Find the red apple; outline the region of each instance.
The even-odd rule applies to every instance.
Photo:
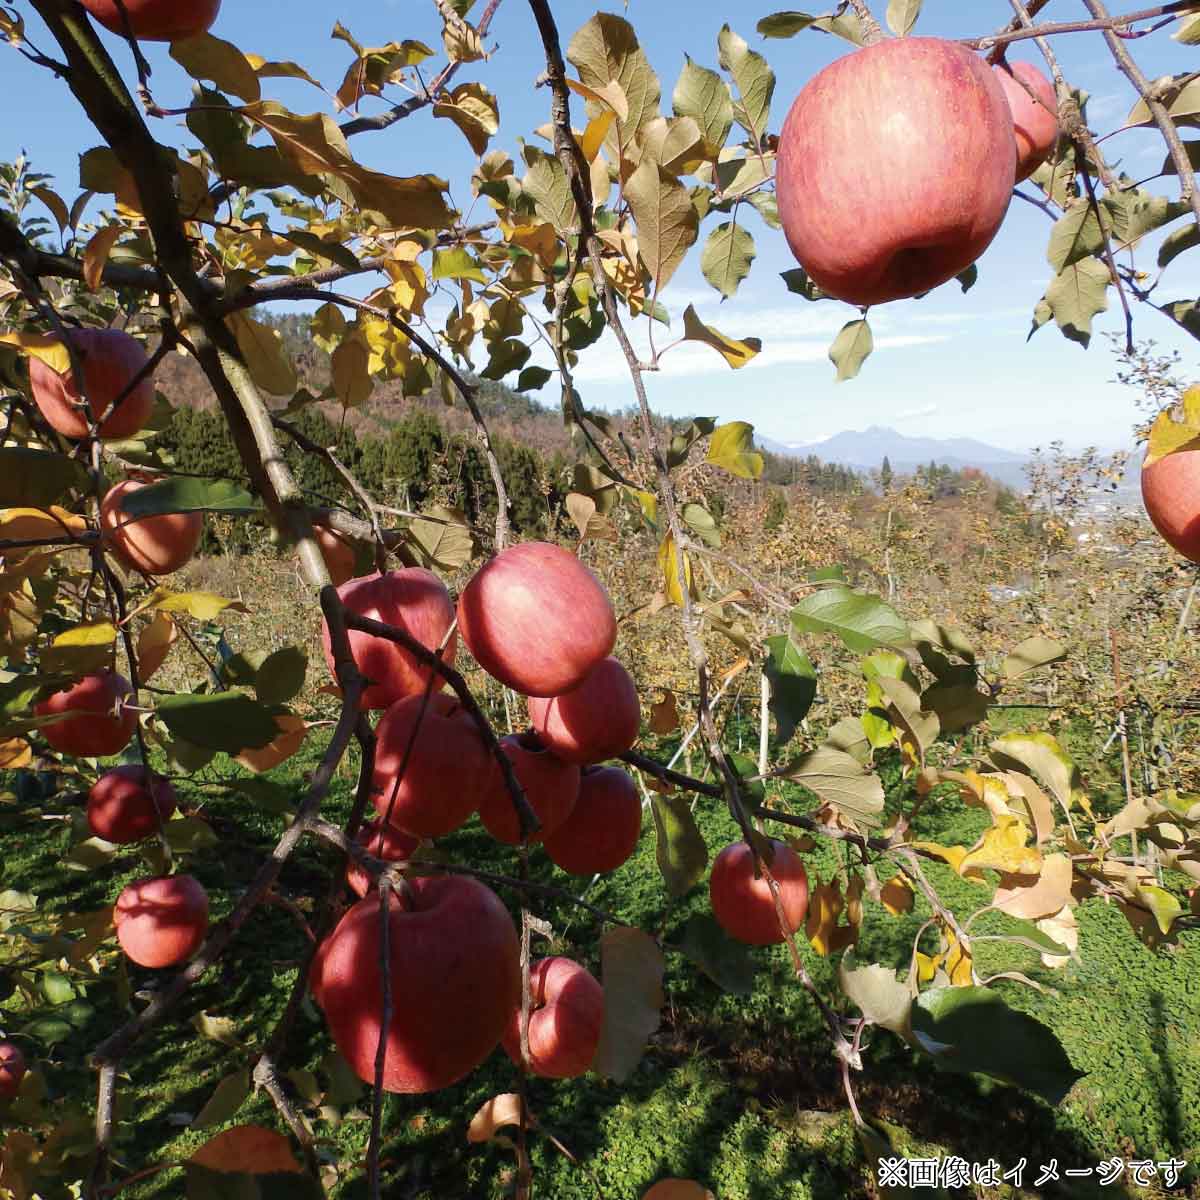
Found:
[[[24,1053],[16,1044],[10,1041],[2,1041],[0,1045],[0,1101],[10,1100],[16,1097],[27,1069]]]
[[[379,721],[372,790],[377,811],[395,827],[419,838],[439,837],[460,828],[477,808],[481,795],[497,767],[472,717],[453,694],[433,693],[426,707],[422,694],[407,697],[394,703]],[[402,778],[399,773],[415,730],[416,735]]]
[[[530,980],[532,1001],[528,1030],[530,1059],[529,1068],[536,1076],[558,1079],[573,1078],[586,1074],[593,1061],[603,1028],[604,998],[602,987],[583,966],[566,957],[553,957],[531,963]],[[520,996],[502,1038],[503,1047],[514,1063],[521,1064],[520,1029]]]
[[[512,764],[514,772],[541,824],[541,829],[529,837],[530,844],[535,844],[564,823],[575,806],[580,788],[580,768],[559,759],[546,749],[535,735],[527,733],[505,737],[500,744]],[[512,798],[498,765],[494,763],[482,791],[479,806],[480,817],[485,827],[498,840],[514,846],[520,842],[520,823]]]
[[[124,499],[153,481],[144,479],[128,479],[116,484],[107,491],[101,504],[99,522],[106,544],[128,568],[153,576],[167,575],[177,571],[193,557],[203,534],[204,516],[203,512],[167,513],[155,516],[130,519],[124,508]]]
[[[349,611],[402,629],[431,651],[436,651],[454,622],[454,608],[444,584],[433,574],[422,568],[408,568],[351,580],[337,588],[339,596]],[[363,709],[384,709],[403,697],[422,691],[431,670],[401,645],[351,629],[348,637],[357,667],[369,682],[360,703]],[[328,668],[334,673],[334,662],[328,627],[323,625],[323,641]],[[443,653],[445,663],[454,663],[457,637],[451,636]]]
[[[480,569],[463,591],[458,606],[459,629],[466,644],[481,667],[505,685],[529,696],[557,696],[580,685],[589,672],[612,651],[616,636],[616,621],[607,593],[591,571],[567,550],[544,542],[530,542],[507,548]]]
[[[190,958],[203,943],[207,933],[209,907],[207,894],[199,882],[190,875],[174,875],[145,879],[129,885],[119,895],[113,912],[119,945],[132,961],[146,968],[160,968],[178,965]]]
[[[383,1085],[390,1092],[423,1093],[450,1086],[478,1067],[497,1045],[521,990],[518,937],[509,913],[493,891],[466,875],[411,878],[405,898],[393,894],[388,915],[392,1013],[387,1035]],[[363,1081],[372,1082],[382,1022],[381,927],[379,900],[373,895],[353,905],[318,950],[309,983],[340,1053]]]
[[[570,874],[589,875],[613,871],[627,861],[635,849],[641,833],[642,805],[636,787],[627,772],[615,767],[589,767],[583,769],[577,801],[569,816],[557,829],[543,839],[545,850],[555,864]]]
[[[756,945],[767,945],[784,941],[770,889],[765,876],[754,878],[754,859],[750,848],[744,841],[728,845],[718,856],[710,874],[710,898],[713,914],[726,933],[740,941]],[[779,841],[772,841],[774,856],[768,867],[779,884],[782,903],[790,932],[798,930],[805,921],[808,899],[807,875],[803,863],[791,848]]]
[[[419,845],[419,839],[407,835],[381,821],[363,823],[355,839],[373,857],[389,862],[403,861],[409,858]],[[364,897],[374,887],[374,879],[352,860],[347,863],[346,880],[349,887],[358,897]]]
[[[779,214],[792,252],[816,284],[832,296],[861,306],[919,295],[954,277],[977,259],[995,237],[1007,210],[1015,177],[1016,151],[1011,114],[998,78],[982,58],[955,42],[931,38],[890,38],[839,59],[812,78],[794,101],[780,137],[776,181]]]
[[[353,542],[341,533],[323,524],[314,523],[314,533],[332,582],[337,588],[356,576],[357,552]]]
[[[221,0],[124,0],[133,35],[140,40],[155,41],[173,41],[191,37],[206,32],[214,22],[220,8]],[[124,35],[125,29],[115,0],[80,0],[83,5],[99,23],[114,33]]]
[[[78,329],[70,331],[69,338],[80,361],[88,402],[87,411],[93,419],[107,414],[98,426],[99,437],[107,439],[128,438],[145,426],[153,409],[155,394],[152,375],[146,374],[125,394],[132,382],[146,366],[148,357],[141,344],[125,331],[114,329]],[[31,357],[29,367],[32,396],[45,419],[56,431],[69,438],[80,439],[89,436],[89,423],[83,404],[83,399],[71,369],[60,375],[39,358]]]
[[[1141,473],[1142,496],[1147,514],[1161,537],[1180,554],[1195,562],[1200,562],[1200,450],[1180,450],[1144,464]]]
[[[105,757],[117,754],[124,749],[133,735],[137,720],[137,713],[125,704],[132,689],[127,680],[115,672],[105,671],[86,676],[67,689],[53,694],[34,706],[35,716],[48,716],[68,712],[79,714],[40,728],[40,733],[55,750],[74,757]]]
[[[1015,181],[1019,183],[1030,175],[1050,156],[1058,141],[1058,103],[1054,84],[1035,66],[1028,61],[996,64],[994,70],[1002,86],[1011,111],[1017,147],[1017,163]]]
[[[531,723],[541,739],[559,758],[582,766],[618,756],[631,748],[638,736],[640,725],[640,704],[634,681],[620,662],[610,655],[590,671],[578,687],[562,695],[550,697],[530,697],[527,702]]]
[[[157,832],[175,811],[177,802],[176,792],[170,781],[149,772],[141,765],[122,765],[101,776],[89,791],[87,806],[87,821],[92,834],[111,843],[122,845],[136,842]]]

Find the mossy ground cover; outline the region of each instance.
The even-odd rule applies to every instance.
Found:
[[[531,1141],[539,1195],[567,1200],[637,1199],[654,1180],[671,1175],[700,1179],[722,1200],[823,1199],[874,1193],[820,1018],[778,947],[753,951],[758,973],[750,996],[726,995],[678,952],[669,952],[663,1025],[631,1081],[621,1086],[590,1076],[570,1084],[531,1081],[530,1100],[541,1130],[556,1137],[581,1163],[575,1166],[545,1135]],[[1083,1079],[1059,1107],[986,1080],[943,1073],[885,1031],[874,1034],[857,1087],[863,1113],[886,1128],[900,1154],[960,1156],[970,1162],[1028,1160],[1025,1194],[1041,1162],[1085,1169],[1111,1157],[1200,1160],[1200,936],[1185,933],[1176,949],[1154,954],[1139,943],[1117,910],[1091,900],[1080,907],[1081,962],[1061,971],[1047,971],[1032,951],[1004,943],[979,943],[980,973],[1020,969],[1048,991],[999,982],[1006,1000],[1054,1028]],[[288,999],[306,937],[287,907],[270,905],[255,911],[231,953],[127,1059],[120,1087],[122,1121],[116,1156],[124,1172],[181,1159],[220,1128],[186,1129],[222,1080],[248,1065]],[[513,1155],[501,1147],[468,1145],[465,1124],[483,1100],[514,1087],[513,1069],[499,1051],[466,1081],[435,1096],[386,1098],[388,1196],[408,1198],[501,1197],[512,1181]],[[70,828],[40,816],[69,808],[60,795],[11,806],[2,887],[37,894],[42,911],[84,911],[110,904],[125,883],[146,871],[135,851],[90,871],[65,870]],[[317,1010],[306,1004],[296,1023],[284,1067],[305,1108],[329,1161],[343,1163],[340,1197],[366,1196],[359,1170],[368,1137],[367,1096],[349,1097],[329,1070],[329,1043]],[[211,890],[215,917],[223,916],[280,832],[282,820],[242,795],[194,785],[182,792],[218,833],[218,843],[190,854],[187,867]],[[708,910],[704,886],[669,905],[655,864],[653,824],[647,819],[642,844],[631,862],[587,891],[589,901],[675,945],[690,915]],[[85,1054],[123,1019],[120,982],[90,985],[84,998],[94,1011],[40,1053],[52,1112],[90,1107],[95,1080],[82,1065]],[[868,903],[858,959],[905,966],[923,913],[920,900],[913,912],[897,918]],[[973,842],[987,817],[953,797],[940,797],[920,814],[917,835],[946,844]],[[543,910],[557,934],[552,950],[575,956],[598,972],[596,923],[579,907],[550,900]],[[334,857],[322,847],[306,846],[286,864],[277,889],[288,900],[323,896]],[[473,823],[445,842],[455,860],[510,874],[516,860]],[[985,890],[933,865],[929,873],[951,906],[965,914],[985,902]],[[1067,1197],[1158,1193],[1131,1187],[1127,1176],[1114,1186],[1075,1177],[1039,1190]],[[131,1200],[180,1196],[181,1172],[167,1169],[121,1190]],[[736,835],[728,815],[702,800],[696,814],[712,854]],[[196,1035],[190,1022],[201,1014],[233,1020],[233,1045]],[[302,754],[272,776],[298,796],[316,755]],[[806,855],[811,878],[829,879],[843,852],[822,845]],[[234,1121],[278,1124],[268,1099],[258,1094],[241,1106]],[[135,1008],[162,982],[161,974],[132,969],[127,977]],[[836,994],[833,965],[804,948],[808,968],[825,994]],[[325,809],[332,819],[349,812],[352,774],[337,779]],[[583,889],[533,852],[533,878]],[[1200,1173],[1191,1165],[1177,1194],[1200,1195]],[[233,773],[220,760],[199,775],[202,784]],[[20,1030],[30,1016],[6,1010],[2,1025]]]

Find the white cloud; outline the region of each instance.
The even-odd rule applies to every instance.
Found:
[[[939,405],[935,403],[931,403],[917,408],[902,411],[895,414],[893,420],[898,421],[915,419],[933,415],[939,411]]]

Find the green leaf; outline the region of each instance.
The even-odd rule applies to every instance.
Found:
[[[211,848],[219,844],[219,840],[209,823],[196,815],[168,820],[163,827],[163,834],[172,851],[178,853]]]
[[[774,777],[789,779],[812,791],[819,799],[834,806],[855,820],[865,824],[878,824],[876,817],[884,808],[884,790],[879,776],[866,769],[858,759],[830,745],[823,745],[772,773]]]
[[[797,267],[781,273],[781,277],[785,283],[789,292],[799,295],[810,301],[815,301],[827,298],[827,294],[811,280],[807,273],[801,268]]]
[[[909,644],[909,627],[898,614],[878,597],[856,592],[845,586],[833,586],[811,594],[800,601],[790,614],[793,627],[801,633],[832,633],[839,637],[851,652],[866,654],[878,646],[897,647]]]
[[[721,544],[721,539],[717,524],[711,513],[701,505],[696,503],[687,503],[680,511],[680,516],[693,532],[706,544],[714,548],[719,548]]]
[[[250,514],[262,511],[256,501],[244,488],[228,480],[187,477],[175,477],[137,489],[123,498],[122,506],[129,517],[142,517],[170,513],[208,511],[229,514]]]
[[[67,976],[60,972],[51,970],[44,973],[42,977],[42,991],[50,1005],[60,1005],[68,1003],[76,998],[76,993]]]
[[[1062,661],[1066,658],[1068,650],[1064,644],[1039,636],[1034,636],[1020,643],[1004,660],[1001,669],[1007,679],[1015,680],[1043,666]]]
[[[849,381],[857,376],[863,363],[873,350],[873,337],[869,324],[864,317],[847,323],[837,335],[829,350],[829,357],[837,369],[837,382]]]
[[[715,71],[695,64],[690,57],[685,55],[685,63],[675,87],[672,99],[673,111],[677,116],[693,118],[700,131],[703,142],[704,158],[714,158],[724,146],[733,122],[733,105],[728,86]]]
[[[734,421],[718,427],[712,432],[706,462],[722,468],[739,478],[756,479],[761,476],[764,465],[763,456],[753,449],[753,426],[746,422]]]
[[[1056,941],[1040,929],[1035,922],[1015,917],[1010,917],[1005,920],[1003,933],[981,935],[977,934],[972,938],[973,942],[995,938],[1023,945],[1040,953],[1066,957],[1070,955],[1069,948]]]
[[[270,744],[279,734],[278,726],[267,708],[239,692],[224,692],[211,695],[181,695],[159,698],[155,712],[173,734],[196,746],[235,754],[247,748],[260,749]]]
[[[466,248],[461,246],[434,250],[432,276],[435,281],[445,279],[466,279],[483,284],[488,283],[488,278],[478,263]]]
[[[1165,267],[1180,254],[1200,244],[1200,228],[1194,223],[1190,223],[1173,232],[1164,240],[1159,249],[1157,264],[1160,268]]]
[[[1095,258],[1085,258],[1079,263],[1069,266],[1051,282],[1036,311],[1033,332],[1051,318],[1055,320],[1064,336],[1086,347],[1090,343],[1093,317],[1108,309],[1107,290],[1111,283],[1111,275],[1107,264]]]
[[[201,1129],[225,1123],[235,1115],[250,1094],[250,1075],[248,1069],[242,1069],[221,1080],[207,1101],[191,1123],[190,1129]]]
[[[660,950],[649,935],[638,929],[622,927],[610,930],[603,935],[600,946],[604,1003],[604,1025],[592,1068],[620,1084],[630,1077],[643,1056],[647,1039],[657,1030],[664,1001],[662,986],[665,964]]]
[[[923,692],[921,698],[921,708],[937,714],[942,734],[951,734],[973,726],[986,719],[991,703],[990,695],[980,692],[973,683],[953,683],[945,684],[940,682],[932,685]]]
[[[222,91],[229,92],[248,102],[258,101],[261,95],[258,77],[251,63],[235,45],[206,33],[202,33],[192,37],[173,41],[168,49],[171,55],[193,79],[211,81]]]
[[[749,231],[733,222],[724,222],[711,231],[701,256],[700,266],[706,280],[727,299],[735,294],[742,280],[748,276],[756,255],[754,240]]]
[[[889,28],[899,37],[905,37],[910,33],[920,13],[923,0],[889,0],[886,17]]]
[[[750,947],[729,937],[710,914],[693,914],[685,925],[679,951],[698,967],[724,991],[733,995],[748,996],[753,992],[755,964]]]
[[[767,129],[776,81],[774,73],[764,58],[750,49],[745,41],[726,24],[722,28],[718,36],[719,61],[722,68],[730,73],[738,90],[739,98],[734,110],[736,119],[757,141],[762,139]]]
[[[957,1073],[978,1072],[1036,1093],[1053,1105],[1059,1105],[1083,1073],[1075,1069],[1054,1032],[1027,1014],[1009,1008],[997,991],[981,987],[946,987],[924,992],[912,1010],[912,1024],[915,1040],[925,1048],[935,1047],[934,1060],[939,1069]]]
[[[1060,273],[1067,267],[1103,250],[1105,235],[1109,230],[1107,224],[1102,225],[1096,209],[1088,200],[1079,200],[1070,206],[1067,211],[1056,223],[1052,230],[1046,257],[1056,273]]]
[[[522,189],[533,201],[538,216],[547,221],[561,234],[579,226],[578,210],[565,171],[557,159],[549,155],[541,155],[532,165],[522,181]]]
[[[689,801],[685,797],[656,794],[651,795],[651,805],[656,831],[656,859],[671,898],[678,898],[684,895],[702,878],[709,859],[708,849],[692,815]]]
[[[888,1029],[906,1039],[910,1036],[910,1018],[912,999],[907,983],[898,980],[895,971],[877,963],[859,967],[852,951],[847,951],[838,967],[839,983],[844,993],[860,1010],[867,1021]]]
[[[296,646],[280,648],[265,659],[257,672],[254,684],[257,696],[263,704],[272,705],[286,704],[297,696],[304,686],[308,663],[308,656]]]
[[[806,13],[788,10],[775,13],[761,19],[757,23],[756,28],[758,33],[765,38],[783,39],[792,37],[812,25],[818,19]]]
[[[1179,28],[1172,34],[1172,38],[1183,44],[1195,45],[1200,43],[1200,14],[1183,17]]]
[[[628,115],[619,127],[622,151],[636,141],[647,124],[659,115],[661,91],[659,81],[638,41],[636,33],[628,21],[613,14],[600,12],[596,14],[575,33],[567,48],[566,57],[578,70],[581,82],[602,93],[606,85],[614,80],[618,83],[627,103]]]
[[[655,293],[665,288],[698,236],[699,218],[687,189],[653,160],[645,160],[627,180],[624,194],[636,222],[639,252],[652,279]]]
[[[684,340],[702,342],[718,351],[734,370],[744,366],[760,352],[762,344],[760,339],[752,337],[739,340],[724,335],[714,328],[703,323],[695,311],[694,306],[689,304],[684,313]]]
[[[770,685],[770,710],[776,721],[778,742],[785,744],[794,734],[797,726],[807,715],[815,699],[817,687],[816,671],[810,659],[792,640],[789,635],[783,634],[766,639],[767,658],[764,663],[764,670]]]
[[[311,255],[352,271],[362,271],[361,265],[356,255],[339,241],[324,239],[306,230],[297,228],[289,228],[281,235],[287,240],[302,248]]]
[[[0,506],[41,507],[51,505],[70,489],[87,487],[88,474],[83,464],[62,454],[20,446],[0,446]]]

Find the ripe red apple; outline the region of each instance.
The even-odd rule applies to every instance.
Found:
[[[1180,554],[1195,562],[1200,562],[1200,450],[1183,450],[1163,456],[1143,466],[1141,473],[1142,496],[1147,514],[1161,537]]]
[[[562,695],[549,697],[530,697],[527,702],[531,723],[541,739],[559,758],[582,766],[616,757],[631,748],[638,736],[640,725],[640,704],[634,681],[620,662],[610,655],[596,665],[576,688]]]
[[[590,570],[568,551],[542,541],[510,546],[482,567],[464,589],[458,604],[459,631],[479,665],[503,684],[529,696],[557,696],[580,685],[589,672],[612,651],[616,636],[615,616],[606,591]]]
[[[148,356],[139,342],[126,332],[115,329],[78,329],[70,331],[69,338],[80,360],[88,402],[87,412],[93,419],[108,413],[99,424],[98,433],[102,439],[120,439],[129,437],[145,426],[153,409],[155,394],[152,376],[148,373],[125,395],[126,390],[147,364]],[[89,436],[89,421],[82,403],[83,399],[71,369],[61,375],[40,359],[31,356],[29,366],[32,396],[47,422],[65,437],[80,439]]]
[[[128,568],[154,576],[166,575],[178,570],[193,557],[203,534],[204,516],[203,512],[169,513],[130,520],[123,506],[126,497],[153,482],[146,479],[127,479],[116,484],[107,491],[101,503],[99,522],[106,544]]]
[[[314,523],[314,534],[334,586],[339,587],[356,576],[357,552],[352,541],[337,531],[323,524]]]
[[[10,1100],[16,1097],[27,1068],[24,1054],[20,1047],[10,1041],[2,1041],[0,1045],[0,1101]]]
[[[514,772],[541,824],[541,829],[529,837],[530,844],[535,844],[566,822],[575,806],[580,788],[580,768],[555,757],[533,733],[505,737],[500,744],[512,764]],[[512,845],[520,843],[520,822],[510,794],[498,765],[494,763],[480,795],[479,812],[485,828],[499,841]]]
[[[714,916],[727,934],[740,941],[756,945],[774,944],[785,940],[780,930],[775,905],[765,875],[755,880],[753,854],[745,841],[728,845],[718,856],[710,874],[710,900]],[[779,841],[772,841],[774,856],[768,867],[780,886],[781,899],[790,931],[794,932],[804,924],[808,901],[807,875],[803,863],[791,848]]]
[[[604,997],[601,985],[583,966],[566,957],[552,957],[531,963],[530,980],[532,1001],[528,1030],[530,1059],[529,1068],[536,1076],[557,1079],[574,1078],[587,1073],[595,1056],[603,1027]],[[514,1063],[520,1064],[520,996],[502,1038],[504,1049]]]
[[[207,31],[215,21],[222,0],[124,0],[130,26],[136,38],[149,41],[173,41],[195,36]],[[83,5],[99,23],[112,32],[123,35],[125,31],[115,0],[80,0]]]
[[[55,693],[34,706],[35,716],[47,716],[70,712],[79,714],[40,728],[40,733],[55,750],[74,757],[105,757],[117,754],[128,744],[136,725],[137,713],[125,705],[132,688],[125,678],[111,671],[103,671],[83,678],[69,688]]]
[[[113,911],[119,945],[132,961],[144,967],[161,968],[177,965],[189,959],[202,944],[207,934],[209,906],[206,891],[196,879],[188,875],[173,875],[146,879],[128,885],[120,894]]]
[[[410,836],[381,821],[363,823],[355,839],[373,857],[390,862],[406,860],[418,847],[419,839]],[[366,871],[350,860],[347,865],[346,880],[349,887],[358,897],[364,897],[374,887],[374,880]]]
[[[434,574],[422,568],[408,568],[351,580],[338,588],[338,595],[350,612],[401,628],[430,650],[435,652],[454,622],[454,608],[446,588]],[[384,709],[405,696],[422,691],[431,669],[421,664],[408,650],[382,638],[351,630],[348,637],[358,669],[370,682],[360,702],[363,709]],[[323,625],[323,641],[328,668],[334,673],[333,653],[327,625]],[[443,654],[444,661],[452,665],[456,655],[457,637],[452,635]]]
[[[627,772],[615,767],[588,767],[583,769],[576,804],[567,819],[542,840],[547,854],[558,867],[572,874],[589,875],[613,871],[627,861],[635,849],[641,833],[642,805],[636,787]]]
[[[955,42],[931,38],[890,38],[842,57],[810,79],[793,104],[780,137],[776,179],[779,214],[792,252],[816,284],[832,296],[865,306],[918,295],[952,278],[976,260],[994,238],[1008,209],[1015,175],[1016,151],[1011,114],[998,78],[982,58]]]
[[[87,806],[87,821],[92,834],[111,843],[122,845],[136,842],[157,832],[175,811],[177,802],[176,792],[170,781],[147,771],[145,767],[138,765],[122,765],[101,776],[89,791]]]
[[[475,1069],[496,1047],[520,994],[519,942],[511,917],[499,898],[483,884],[464,875],[411,878],[405,898],[393,894],[388,916],[392,1017],[387,1031],[384,1087],[391,1092],[424,1093],[451,1085]],[[338,1050],[362,1080],[372,1082],[382,1021],[381,930],[378,897],[370,896],[351,907],[317,952],[310,976],[311,991],[324,1012]]]
[[[1054,84],[1033,64],[1025,61],[998,63],[994,68],[1010,107],[1017,146],[1016,183],[1024,180],[1049,157],[1058,141],[1058,104]]]
[[[433,693],[425,707],[421,693],[403,698],[389,708],[378,724],[372,794],[377,811],[395,827],[419,838],[439,837],[460,828],[477,808],[481,795],[497,767],[472,717],[453,694]],[[396,782],[414,729],[417,734],[402,777]]]

